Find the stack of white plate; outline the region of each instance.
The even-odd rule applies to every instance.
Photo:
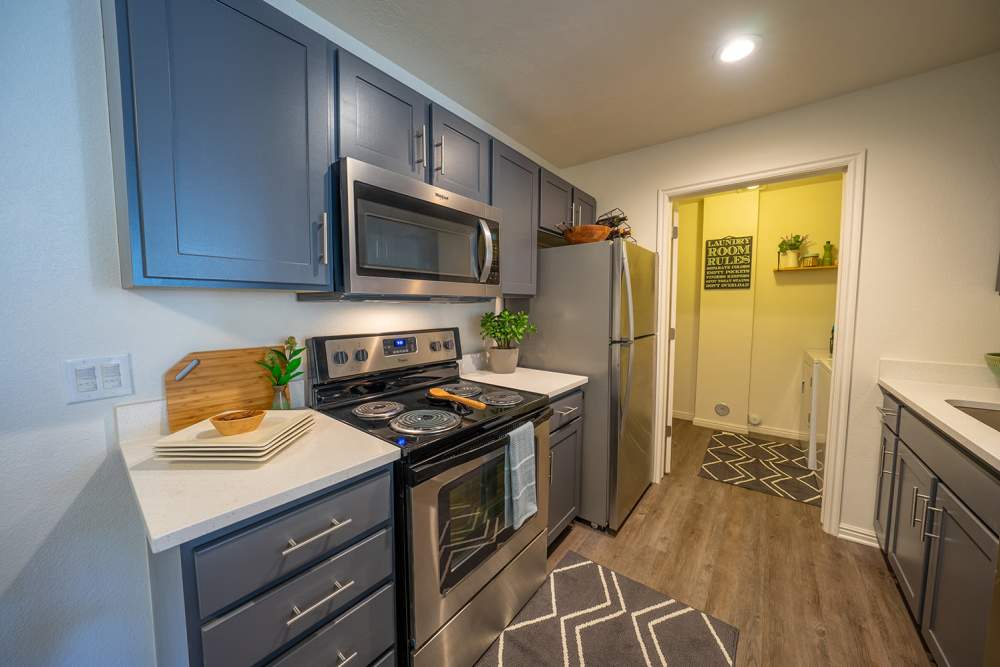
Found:
[[[159,460],[191,462],[265,462],[309,431],[313,424],[312,412],[308,410],[278,410],[267,411],[259,427],[253,431],[237,435],[224,436],[215,429],[210,420],[205,420],[160,439],[154,446],[155,458]]]

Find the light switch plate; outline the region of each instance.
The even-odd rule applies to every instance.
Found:
[[[68,359],[64,361],[64,375],[68,404],[77,403],[133,394],[130,354],[104,357]]]

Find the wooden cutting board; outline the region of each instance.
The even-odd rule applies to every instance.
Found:
[[[168,427],[171,433],[228,410],[235,409],[267,409],[271,406],[274,393],[266,370],[255,363],[263,359],[268,347],[249,348],[206,351],[190,353],[168,369],[164,376],[165,392],[167,404]],[[176,376],[194,360],[199,362],[181,379],[177,381]]]

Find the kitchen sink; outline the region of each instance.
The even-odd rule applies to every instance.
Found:
[[[995,430],[1000,431],[1000,404],[995,404],[979,403],[952,399],[948,399],[946,402],[961,411]]]

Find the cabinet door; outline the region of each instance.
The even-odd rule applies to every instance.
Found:
[[[883,552],[887,552],[889,531],[892,508],[892,500],[897,441],[896,437],[884,423],[882,427],[879,461],[879,473],[877,482],[874,527],[878,543]]]
[[[536,291],[537,235],[539,168],[534,162],[497,140],[492,141],[491,205],[502,209],[500,266],[502,293],[515,295],[534,295]]]
[[[429,104],[426,98],[350,53],[340,51],[338,61],[340,104],[339,135],[339,156],[353,158],[425,181],[428,149],[427,127]]]
[[[540,205],[539,228],[561,235],[557,225],[571,225],[573,218],[573,188],[569,183],[543,168],[540,171]]]
[[[202,281],[209,287],[228,280],[237,286],[312,287],[329,285],[329,274],[320,240],[327,208],[330,155],[331,46],[327,40],[260,0],[127,0],[127,18],[131,58],[122,53],[121,67],[130,67],[135,109],[136,169],[142,228],[131,227],[134,284],[172,284],[173,280]]]
[[[920,619],[927,562],[928,544],[923,537],[924,503],[934,503],[935,477],[901,440],[898,445],[895,470],[894,504],[890,526],[890,535],[888,555],[890,564],[895,573],[906,602],[914,618]]]
[[[464,196],[484,202],[488,201],[489,191],[489,156],[490,136],[483,131],[436,104],[431,104],[432,142],[432,184]]]
[[[595,198],[580,189],[573,187],[573,204],[575,211],[577,225],[586,225],[595,224],[597,215]]]
[[[550,487],[549,500],[548,539],[549,545],[568,526],[577,515],[579,506],[582,421],[578,420],[558,430],[553,436],[553,443],[550,450]]]
[[[926,536],[932,544],[930,555],[921,631],[939,666],[983,665],[992,602],[994,582],[997,576],[998,540],[946,486],[938,484],[935,502],[927,513]]]

